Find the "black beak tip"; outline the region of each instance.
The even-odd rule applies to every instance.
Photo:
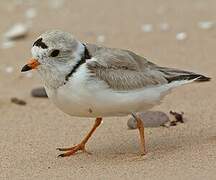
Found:
[[[21,72],[23,72],[28,71],[32,69],[29,65],[25,64],[27,65],[23,66],[23,69],[22,67]]]

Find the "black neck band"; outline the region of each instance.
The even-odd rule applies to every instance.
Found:
[[[81,58],[73,68],[70,73],[66,75],[65,80],[68,81],[69,80],[69,76],[70,78],[76,71],[80,66],[86,62],[86,59],[91,59],[91,56],[85,44],[83,44],[84,48],[84,51],[82,55],[81,54]]]

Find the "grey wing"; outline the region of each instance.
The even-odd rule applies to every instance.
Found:
[[[133,53],[133,52],[125,50],[117,49],[106,48],[94,46],[88,47],[93,58],[87,62],[87,66],[93,76],[98,79],[106,82],[108,86],[114,90],[124,91],[137,89],[168,83],[167,79],[163,75],[163,73],[158,70],[156,65],[148,61],[144,58]]]

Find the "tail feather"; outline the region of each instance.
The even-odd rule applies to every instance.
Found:
[[[207,77],[203,75],[197,74],[192,72],[186,71],[176,69],[161,67],[160,68],[159,70],[164,74],[164,76],[168,82],[169,83],[176,81],[189,80],[187,81],[194,80],[196,82],[202,82],[209,81],[212,79],[209,77]]]
[[[190,74],[188,75],[180,75],[173,77],[168,77],[170,78],[166,77],[166,78],[169,84],[170,83],[174,81],[189,80],[193,80],[193,78],[195,82],[199,82],[210,81],[211,78],[198,74]]]
[[[210,77],[206,77],[206,76],[201,75],[197,78],[199,79],[194,80],[197,82],[201,82],[210,81],[212,79]]]

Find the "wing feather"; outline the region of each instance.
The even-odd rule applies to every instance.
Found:
[[[92,45],[90,48],[88,44],[88,48],[93,58],[87,62],[87,66],[90,71],[94,77],[106,82],[111,89],[118,90],[131,90],[167,83],[167,80],[165,79],[160,71],[156,71],[156,65],[148,61],[144,58],[133,53],[133,52],[125,50],[99,47]]]

